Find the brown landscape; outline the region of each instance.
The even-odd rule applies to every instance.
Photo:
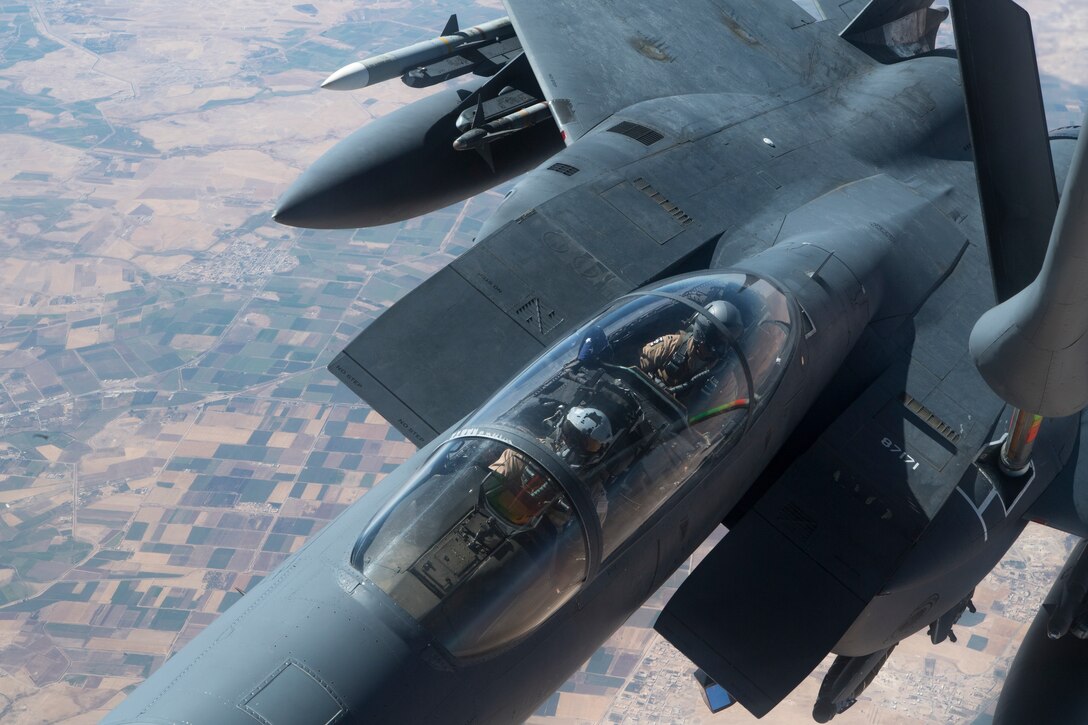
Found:
[[[358,231],[304,232],[275,225],[269,217],[276,198],[309,163],[354,129],[420,96],[395,81],[356,94],[319,91],[320,81],[331,71],[369,52],[401,46],[432,36],[455,10],[465,25],[501,14],[498,1],[457,6],[433,2],[194,3],[183,6],[29,0],[0,8],[0,182],[0,495],[0,721],[6,723],[96,723],[109,708],[415,449],[323,369],[330,359],[382,310],[466,249],[506,188],[404,224]],[[1071,546],[1066,536],[1033,525],[975,593],[978,613],[958,626],[959,642],[932,646],[923,633],[905,641],[859,703],[835,723],[985,723],[1020,638]],[[690,663],[652,631],[654,617],[710,542],[539,710],[531,722],[752,722],[739,707],[712,717],[700,700]],[[1078,0],[1023,0],[1033,14],[1051,126],[1079,123],[1088,100],[1088,6]],[[807,720],[826,662],[762,723],[795,723]]]

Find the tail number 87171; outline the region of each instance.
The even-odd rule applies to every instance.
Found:
[[[890,439],[886,437],[881,440],[883,447],[896,455],[899,459],[907,464],[913,470],[917,470],[919,466],[919,462],[910,455],[901,447]]]

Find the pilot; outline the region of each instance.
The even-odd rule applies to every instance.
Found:
[[[574,406],[563,416],[556,438],[556,452],[576,470],[585,469],[602,459],[614,436],[611,422],[606,414],[597,408],[590,407]]]
[[[708,315],[722,325],[733,340],[738,339],[744,328],[741,314],[736,306],[726,300],[715,300],[706,305],[704,309],[707,314],[697,314],[687,329],[659,337],[644,346],[640,355],[639,368],[672,394],[677,395],[687,392],[703,381],[726,353],[728,340],[723,339],[719,325],[710,319]]]
[[[574,406],[564,415],[557,432],[556,451],[563,458],[590,489],[590,495],[602,524],[607,514],[607,500],[604,484],[608,474],[603,468],[592,470],[594,466],[602,461],[615,436],[611,421],[602,410],[592,407]]]
[[[507,447],[488,468],[498,478],[497,485],[488,486],[487,499],[508,521],[519,526],[530,525],[560,498],[562,492],[552,478],[528,457],[515,449]],[[555,450],[588,485],[599,516],[603,519],[607,509],[604,488],[599,475],[587,476],[588,470],[601,460],[613,438],[613,430],[609,418],[600,410],[592,407],[574,406],[562,416],[553,434],[547,439]]]
[[[487,494],[488,500],[509,522],[518,526],[529,526],[556,501],[562,493],[549,474],[519,451],[508,446],[488,468],[498,479],[497,486],[491,487]]]

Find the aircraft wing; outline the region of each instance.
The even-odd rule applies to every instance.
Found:
[[[851,43],[876,44],[866,33],[883,34],[890,18],[924,11],[931,0],[872,0],[853,21],[865,36],[845,41],[837,35],[862,0],[840,2],[827,21],[819,22],[791,0],[693,0],[678,5],[640,0],[552,0],[548,3],[506,0],[511,20],[534,76],[569,145],[611,117],[631,108],[627,118],[603,131],[629,136],[646,148],[643,158],[630,157],[618,173],[584,172],[572,184],[593,185],[592,193],[561,194],[534,205],[398,302],[358,336],[328,367],[336,376],[419,446],[462,418],[542,350],[606,303],[664,275],[692,270],[709,263],[713,245],[730,224],[708,228],[681,209],[683,198],[669,196],[635,170],[644,161],[649,174],[677,178],[677,170],[654,171],[654,164],[672,152],[664,167],[704,162],[688,142],[704,128],[721,132],[737,121],[801,102],[877,62]],[[632,120],[654,115],[661,130],[670,125],[670,98],[702,106],[702,118],[667,135]],[[570,147],[575,163],[557,163],[537,171],[557,177],[537,180],[541,189],[553,189],[557,179],[577,174],[586,158]],[[763,202],[742,192],[731,199],[733,219],[743,219]],[[760,163],[770,163],[793,147],[771,145]],[[756,178],[760,167],[750,165],[735,171]],[[739,158],[749,139],[736,139]]]
[[[820,24],[791,0],[687,0],[680,4],[643,0],[607,1],[563,0],[506,0],[507,9],[545,96],[569,144],[611,115],[640,101],[672,95],[727,92],[774,95],[793,89],[822,88],[830,78],[842,78],[852,64],[865,62],[860,55],[836,39],[834,23]]]
[[[596,181],[595,193],[571,192],[541,203],[485,239],[386,311],[333,360],[328,369],[419,446],[462,418],[542,350],[607,303],[694,260],[704,265],[722,228],[704,228],[645,180],[606,174]],[[545,3],[510,0],[507,7],[533,70],[569,143],[612,115],[641,101],[678,96],[717,94],[736,103],[782,106],[815,93],[873,60],[840,39],[832,23],[818,23],[790,0],[693,0],[676,6],[667,3],[557,0]],[[671,148],[692,164],[679,138],[641,140],[651,159]],[[735,213],[742,219],[748,200],[735,198]],[[560,164],[549,173],[578,173],[578,169]],[[623,173],[635,173],[630,163]]]

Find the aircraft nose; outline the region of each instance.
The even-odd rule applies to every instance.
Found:
[[[218,725],[253,725],[255,721],[273,725],[320,725],[331,722],[405,723],[433,721],[435,703],[442,700],[453,684],[448,674],[430,665],[422,655],[424,644],[407,640],[398,625],[390,626],[371,601],[350,601],[316,576],[303,589],[311,598],[267,596],[268,607],[255,607],[242,618],[227,616],[215,622],[179,654],[171,658],[103,721],[104,725],[135,725],[165,722],[214,723]],[[259,590],[254,590],[236,604],[240,610]]]

